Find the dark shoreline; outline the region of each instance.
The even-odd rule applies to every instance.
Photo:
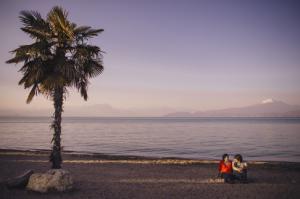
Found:
[[[191,162],[193,164],[218,164],[220,160],[214,159],[202,159],[192,158],[170,157],[160,157],[146,156],[124,155],[110,154],[86,152],[81,152],[68,150],[61,152],[63,156],[74,158],[94,159],[113,160],[137,160],[141,161],[146,160],[154,160],[158,161],[171,160],[178,162],[183,161]],[[4,155],[13,156],[15,155],[20,156],[24,155],[25,156],[47,156],[50,154],[50,150],[44,149],[30,149],[26,150],[16,149],[4,149],[0,148],[0,155]],[[274,161],[248,160],[250,161],[245,160],[250,164],[255,165],[264,165],[291,166],[300,167],[300,162],[282,161]]]

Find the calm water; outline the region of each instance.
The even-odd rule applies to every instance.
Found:
[[[69,150],[81,152],[92,152],[125,155],[140,155],[144,156],[173,157],[209,159],[217,159],[225,152],[231,154],[240,153],[244,155],[247,160],[267,160],[300,162],[300,118],[251,118],[151,118],[63,118],[63,134],[62,134],[64,150]],[[29,118],[12,118],[0,117],[0,148],[17,149],[49,149],[52,132],[49,128],[51,120],[50,118],[37,118],[33,117]]]

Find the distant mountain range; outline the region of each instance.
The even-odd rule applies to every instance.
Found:
[[[277,101],[272,99],[267,99],[258,104],[242,107],[229,108],[217,110],[202,111],[190,112],[175,112],[164,115],[167,117],[300,117],[300,106],[298,105],[290,105],[285,103],[281,101]]]
[[[63,116],[95,117],[157,117],[161,116],[172,117],[300,117],[300,105],[290,105],[283,102],[270,99],[267,99],[258,104],[243,107],[222,109],[218,110],[201,111],[189,112],[175,112],[179,109],[166,107],[149,108],[139,109],[135,108],[122,109],[113,107],[108,104],[101,104],[81,106],[65,106]],[[53,112],[53,108],[38,109],[30,108],[25,109],[0,109],[0,116],[12,116],[10,117],[19,116],[51,116]]]
[[[90,117],[144,117],[151,116],[155,117],[164,115],[168,113],[176,111],[176,109],[166,107],[148,108],[130,108],[126,109],[116,108],[108,104],[93,104],[95,105],[71,106],[65,106],[64,109],[63,116],[67,116]],[[31,107],[32,108],[14,109],[0,109],[0,116],[20,117],[25,116],[52,116],[54,109],[52,108],[47,108],[39,109]]]

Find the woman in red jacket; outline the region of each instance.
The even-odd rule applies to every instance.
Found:
[[[229,155],[227,154],[223,154],[222,159],[219,164],[219,172],[218,176],[224,179],[225,182],[230,183],[231,183],[233,179],[232,172],[232,163],[229,158]]]

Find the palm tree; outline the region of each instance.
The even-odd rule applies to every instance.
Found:
[[[46,19],[42,18],[41,14],[35,11],[21,11],[19,18],[23,25],[21,30],[28,34],[34,41],[31,45],[22,45],[18,48],[12,51],[14,57],[5,63],[23,63],[19,71],[23,73],[23,76],[19,82],[19,85],[24,85],[24,89],[31,88],[26,103],[30,103],[35,95],[42,94],[54,101],[54,108],[53,121],[51,127],[54,131],[52,141],[53,144],[50,159],[53,169],[57,169],[61,168],[62,159],[61,154],[61,126],[63,107],[63,103],[69,88],[76,88],[84,99],[87,100],[87,87],[89,83],[88,79],[96,76],[102,73],[103,69],[102,58],[102,51],[98,46],[90,45],[88,39],[98,35],[104,29],[93,29],[88,26],[78,26],[68,20],[68,13],[60,7],[56,6],[48,13]]]

